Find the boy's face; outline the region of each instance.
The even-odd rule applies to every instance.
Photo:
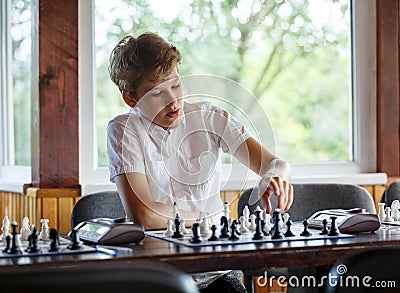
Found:
[[[136,90],[138,100],[136,105],[141,111],[143,115],[154,123],[168,130],[175,123],[180,120],[183,114],[183,91],[181,82],[176,67],[169,75],[161,77],[158,81],[152,82],[145,78],[139,85]]]

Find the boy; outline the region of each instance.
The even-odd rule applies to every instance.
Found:
[[[191,103],[184,101],[182,85],[178,72],[177,65],[182,60],[179,50],[154,33],[145,33],[136,38],[128,36],[119,42],[110,55],[110,77],[118,87],[126,104],[131,107],[130,112],[116,117],[110,121],[107,129],[108,137],[107,146],[111,181],[115,182],[128,218],[144,225],[145,229],[158,229],[165,228],[167,219],[172,217],[172,205],[176,202],[181,219],[195,220],[200,212],[216,216],[223,209],[220,197],[220,149],[230,154],[261,176],[258,188],[269,213],[271,208],[269,197],[274,193],[278,198],[278,207],[283,212],[289,209],[293,200],[292,186],[286,180],[290,173],[290,167],[288,163],[275,157],[250,136],[243,126],[227,112],[208,103]]]

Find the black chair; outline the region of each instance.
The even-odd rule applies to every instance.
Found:
[[[400,200],[400,179],[397,179],[389,184],[386,188],[381,198],[381,202],[387,204],[385,205],[390,207],[393,201],[396,200]]]
[[[120,293],[131,292],[151,293],[156,292],[179,293],[197,293],[199,291],[193,279],[176,268],[161,262],[147,262],[142,261],[122,262],[114,261],[110,262],[104,261],[98,262],[82,262],[78,264],[74,263],[59,266],[55,265],[43,267],[37,267],[33,268],[29,266],[18,267],[18,270],[12,270],[0,273],[1,292],[8,293],[26,293],[30,292],[59,293],[85,293],[90,292],[103,293],[116,292]]]
[[[383,292],[390,293],[399,292],[400,280],[400,275],[398,269],[400,261],[400,250],[397,248],[381,248],[383,249],[365,251],[340,258],[332,268],[329,273],[325,288],[325,293],[337,293],[358,292],[356,293]]]
[[[122,218],[126,216],[121,200],[117,191],[106,191],[85,195],[77,201],[72,209],[70,222],[71,224],[71,230],[78,224],[84,221],[95,218]]]
[[[301,221],[308,218],[317,211],[328,209],[348,209],[357,207],[362,208],[371,213],[376,213],[374,202],[371,195],[363,188],[357,185],[347,184],[324,183],[318,184],[311,183],[309,184],[293,184],[294,192],[294,201],[291,208],[288,212],[292,221]],[[252,214],[258,206],[265,208],[264,202],[257,199],[257,188],[252,188],[244,191],[241,195],[238,202],[238,213],[239,217],[243,215],[243,209],[247,204]],[[244,282],[246,287],[249,292],[253,292],[253,285],[252,276],[264,275],[265,271],[244,271]],[[281,269],[268,270],[268,276],[288,276],[288,269],[284,268]],[[272,195],[271,200],[272,208],[276,207],[276,197]],[[293,274],[300,274],[307,269],[299,269],[302,271],[293,268]],[[309,268],[312,272],[315,269]],[[290,263],[287,267],[290,268]]]

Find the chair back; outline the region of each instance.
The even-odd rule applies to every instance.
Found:
[[[355,292],[359,293],[376,292],[399,292],[400,276],[398,269],[400,261],[400,250],[397,248],[381,248],[383,249],[369,250],[340,258],[331,269],[328,276],[334,281],[328,282],[325,288],[325,293],[338,293]]]
[[[71,230],[78,224],[82,222],[90,219],[99,218],[122,218],[126,216],[121,200],[117,191],[106,191],[85,195],[77,201],[72,209],[70,222],[71,224]]]
[[[372,213],[376,213],[374,202],[371,195],[363,188],[357,185],[347,184],[325,183],[305,183],[303,184],[292,184],[294,189],[294,200],[292,206],[288,212],[293,221],[300,221],[308,218],[317,211],[328,209],[340,209],[363,208]],[[257,189],[255,188],[245,190],[239,199],[238,206],[238,213],[239,217],[243,214],[243,210],[246,205],[248,205],[251,212],[255,210],[258,204],[261,208],[265,208],[263,201],[257,200]],[[276,197],[272,195],[271,200],[272,208],[276,207]]]
[[[382,203],[386,203],[386,206],[391,206],[392,202],[395,200],[400,200],[400,179],[397,179],[389,184],[382,195],[381,200]]]
[[[120,293],[131,292],[151,293],[155,292],[178,293],[195,293],[199,292],[193,278],[172,266],[164,263],[153,261],[132,261],[128,262],[116,261],[97,261],[95,262],[83,262],[60,265],[55,264],[45,267],[44,266],[38,267],[27,266],[13,270],[9,270],[0,274],[1,290],[2,293],[28,292],[69,293],[85,293],[90,292],[103,293],[116,292]]]

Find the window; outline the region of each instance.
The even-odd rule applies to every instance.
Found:
[[[178,1],[161,3],[154,1],[112,0],[81,1],[81,76],[85,76],[85,83],[81,90],[81,96],[95,97],[81,102],[81,109],[96,109],[81,119],[83,158],[88,164],[81,163],[83,183],[108,182],[107,162],[105,148],[107,122],[116,115],[128,111],[116,87],[109,80],[107,68],[108,56],[115,44],[126,34],[137,35],[145,31],[155,31],[176,45],[184,55],[180,70],[181,75],[204,73],[219,75],[237,82],[250,90],[257,99],[256,103],[239,105],[249,114],[260,105],[269,118],[276,137],[276,154],[291,162],[296,176],[347,173],[375,172],[375,145],[374,122],[369,113],[375,113],[373,101],[374,68],[373,25],[374,1],[368,1],[331,0],[251,1],[241,0],[228,3],[223,1]]]
[[[18,173],[19,179],[30,181],[30,171],[29,167],[30,163],[31,147],[30,143],[31,91],[31,0],[9,0],[1,2],[1,22],[0,26],[1,34],[1,53],[0,61],[1,65],[0,80],[1,119],[0,124],[0,146],[1,150],[0,167],[0,179],[10,182],[15,181],[14,175]]]

